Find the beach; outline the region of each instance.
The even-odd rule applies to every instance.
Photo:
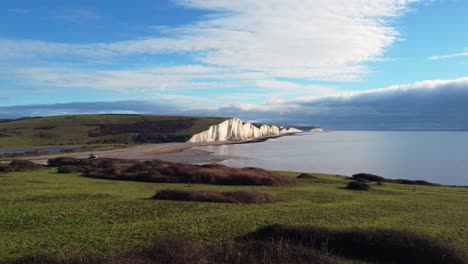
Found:
[[[228,155],[213,155],[213,153],[209,151],[194,149],[196,147],[200,147],[221,145],[245,143],[247,142],[231,142],[227,141],[225,142],[193,143],[188,142],[174,143],[146,144],[124,148],[102,151],[90,151],[80,152],[62,153],[42,155],[18,158],[28,160],[41,164],[46,164],[48,159],[59,157],[88,158],[91,154],[95,154],[99,158],[129,159],[136,160],[148,160],[159,159],[167,161],[187,163],[201,163],[220,162],[227,159],[236,158]]]

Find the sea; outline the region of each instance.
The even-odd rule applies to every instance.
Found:
[[[275,170],[322,173],[337,175],[350,176],[357,173],[369,173],[379,175],[391,179],[403,179],[424,180],[439,184],[468,186],[468,132],[399,131],[333,131],[320,133],[303,133],[275,138],[260,143],[238,144],[202,147],[198,149],[212,152],[216,155],[225,155],[234,157],[222,162],[226,165],[236,167],[258,167]]]

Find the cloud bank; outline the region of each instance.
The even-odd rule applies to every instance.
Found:
[[[158,102],[136,101],[97,103],[77,103],[46,105],[0,107],[0,118],[10,117],[73,113],[128,113],[201,115],[239,117],[246,120],[297,125],[319,125],[328,129],[353,129],[416,130],[468,130],[468,120],[466,116],[468,109],[468,77],[452,80],[433,80],[405,85],[395,86],[363,92],[343,93],[332,96],[311,98],[288,101],[273,100],[259,105],[252,104],[230,105],[220,107],[213,109],[188,109],[182,106],[173,104],[169,105]]]
[[[398,40],[398,31],[392,24],[393,19],[402,15],[415,0],[291,0],[287,1],[277,0],[266,1],[250,0],[174,0],[177,4],[185,8],[202,9],[212,13],[188,25],[173,27],[158,27],[158,36],[146,36],[139,39],[111,42],[74,44],[62,42],[50,42],[42,40],[22,40],[0,39],[0,58],[11,62],[23,58],[30,58],[58,63],[65,61],[69,62],[94,64],[111,59],[116,62],[140,55],[187,54],[199,65],[207,66],[211,69],[222,68],[233,71],[254,72],[267,76],[269,81],[279,78],[344,81],[360,79],[368,73],[366,63],[383,59],[386,49]],[[137,83],[142,82],[146,76],[139,76],[137,71],[131,80]],[[88,85],[93,88],[92,84],[77,83],[73,85]],[[60,70],[56,69],[56,73],[61,74]],[[240,76],[237,81],[243,80]]]

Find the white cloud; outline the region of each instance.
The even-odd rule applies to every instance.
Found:
[[[390,24],[391,19],[400,16],[414,0],[291,0],[287,1],[277,0],[266,1],[250,0],[178,0],[178,4],[188,7],[211,10],[214,14],[192,24],[163,30],[170,33],[165,37],[154,37],[109,43],[72,44],[62,43],[54,43],[37,40],[0,40],[0,57],[12,59],[17,56],[33,56],[63,59],[64,56],[90,59],[110,57],[129,56],[137,54],[155,54],[177,52],[189,52],[198,62],[237,71],[251,71],[260,72],[271,77],[283,77],[304,79],[345,81],[359,79],[367,73],[366,63],[383,57],[386,49],[398,39],[398,31]]]
[[[236,96],[236,88],[251,89],[258,89],[244,95],[243,99],[254,98],[255,94],[264,91],[280,95],[297,96],[301,95],[320,96],[336,92],[335,87],[303,84],[290,81],[280,81],[261,72],[234,70],[221,67],[215,67],[196,65],[175,66],[166,66],[130,69],[126,70],[91,70],[80,68],[66,67],[62,68],[56,67],[29,67],[9,69],[4,68],[0,73],[0,79],[13,81],[20,86],[54,87],[58,89],[77,88],[97,89],[118,92],[129,92],[142,91],[165,92],[171,93],[190,90],[211,89],[230,89],[231,101]]]
[[[354,129],[439,129],[468,130],[468,123],[466,116],[468,109],[468,77],[450,80],[429,80],[410,84],[394,86],[366,91],[346,93],[341,93],[331,96],[307,98],[278,102],[272,105],[268,102],[258,105],[253,104],[247,105],[230,105],[222,108],[217,111],[220,115],[235,114],[247,119],[261,120],[265,122],[277,122],[281,121],[294,124],[319,124],[329,128]],[[279,113],[281,113],[281,120],[279,120]]]
[[[44,87],[73,88],[85,88],[100,89],[118,91],[124,91],[130,89],[161,90],[202,89],[216,88],[237,87],[251,80],[255,80],[265,75],[249,72],[233,72],[220,68],[195,65],[185,65],[183,66],[175,66],[143,68],[127,70],[90,70],[79,68],[35,67],[29,67],[6,70],[0,75],[5,79],[10,79],[17,80],[18,84],[34,85]],[[234,80],[231,82],[226,80]]]
[[[438,60],[454,58],[459,57],[466,57],[468,56],[468,52],[460,52],[462,53],[458,53],[443,55],[438,55],[432,56],[427,59],[431,60]]]
[[[302,125],[320,125],[328,129],[384,129],[401,130],[407,129],[468,130],[468,121],[466,117],[468,110],[468,77],[451,80],[431,80],[410,84],[393,86],[364,92],[344,93],[331,96],[290,100],[283,100],[274,96],[260,104],[248,103],[242,103],[244,94],[233,96],[228,94],[226,99],[221,96],[211,98],[199,98],[188,96],[158,94],[150,101],[105,102],[59,104],[0,107],[0,118],[27,115],[33,112],[39,115],[52,115],[66,111],[76,113],[97,112],[101,113],[118,112],[154,113],[239,117],[245,120],[255,120],[259,122],[280,123]]]

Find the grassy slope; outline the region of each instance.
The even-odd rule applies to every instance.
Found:
[[[123,136],[128,136],[128,134],[118,135],[110,135],[99,137],[89,137],[88,132],[97,128],[96,124],[133,124],[139,122],[147,122],[171,119],[176,120],[196,118],[196,124],[189,129],[181,130],[176,134],[184,134],[193,135],[209,128],[209,126],[222,122],[225,118],[192,117],[170,116],[142,115],[68,115],[66,116],[58,116],[37,118],[8,122],[0,123],[0,145],[0,149],[6,149],[36,147],[52,145],[82,145],[94,140]],[[54,127],[48,130],[47,127]],[[6,134],[10,136],[1,136]],[[43,134],[41,138],[40,133]]]
[[[375,227],[395,229],[408,229],[438,237],[459,248],[468,252],[468,188],[418,187],[417,191],[412,191],[412,186],[389,184],[382,186],[371,185],[373,189],[369,192],[350,191],[341,188],[348,182],[335,176],[318,175],[320,180],[303,180],[287,187],[236,187],[201,185],[192,185],[192,189],[214,190],[219,191],[252,189],[270,193],[280,199],[279,203],[262,205],[202,203],[148,200],[159,189],[186,189],[185,184],[165,184],[116,181],[92,179],[74,175],[58,174],[52,169],[40,172],[0,174],[0,259],[14,258],[28,254],[55,254],[80,252],[95,253],[126,250],[148,243],[152,238],[168,234],[184,233],[209,243],[219,240],[243,235],[261,226],[274,223],[315,225],[338,228],[353,227]]]

